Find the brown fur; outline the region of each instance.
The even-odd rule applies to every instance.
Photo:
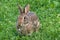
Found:
[[[21,9],[21,7],[19,7],[19,10],[20,10],[20,14],[17,21],[17,29],[20,34],[28,35],[31,34],[32,32],[35,32],[39,30],[39,25],[40,23],[39,23],[39,20],[38,18],[34,12],[31,12],[29,11],[29,5],[27,5],[24,10],[23,9]],[[23,11],[22,10],[23,10]],[[22,11],[22,12],[21,12]]]

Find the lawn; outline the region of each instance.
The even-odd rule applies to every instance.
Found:
[[[33,0],[35,1],[31,0],[0,0],[0,40],[60,40],[60,0]],[[19,36],[16,30],[16,21],[19,14],[19,12],[17,4],[18,3],[23,7],[27,4],[29,3],[30,5],[30,11],[36,12],[36,14],[38,17],[40,21],[40,26],[41,24],[39,31],[36,33],[34,33],[30,36]]]

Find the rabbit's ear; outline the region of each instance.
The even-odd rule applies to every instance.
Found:
[[[18,4],[18,8],[20,12],[21,15],[23,12],[23,10],[21,6],[19,5]]]
[[[31,5],[27,4],[24,9],[23,12],[27,14],[29,12],[30,6]]]

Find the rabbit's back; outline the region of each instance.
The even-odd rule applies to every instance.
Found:
[[[34,12],[28,12],[27,16],[28,16],[31,21],[38,20],[38,18]]]
[[[34,29],[34,31],[38,30],[40,22],[39,24],[39,22],[38,18],[34,12],[30,12],[26,15],[29,17],[30,23],[31,21]]]

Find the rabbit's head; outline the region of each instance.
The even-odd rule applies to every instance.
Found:
[[[28,20],[27,14],[29,11],[29,4],[25,6],[23,10],[21,7],[22,6],[18,6],[20,13],[19,18],[18,16],[19,25],[23,26],[22,25],[22,23],[27,20]]]

